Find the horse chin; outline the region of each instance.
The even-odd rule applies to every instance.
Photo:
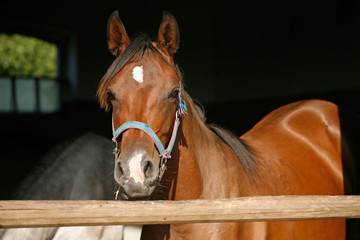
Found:
[[[156,187],[152,186],[149,187],[143,186],[140,192],[138,188],[133,188],[128,186],[122,187],[124,186],[120,186],[118,192],[118,196],[115,197],[121,200],[135,201],[136,200],[150,200],[155,188]]]
[[[151,198],[151,196],[145,197],[147,196],[144,196],[132,197],[123,192],[122,191],[119,195],[119,199],[121,200],[132,201],[139,201],[150,200]]]

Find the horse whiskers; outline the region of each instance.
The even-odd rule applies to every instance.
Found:
[[[119,185],[117,190],[118,191],[114,192],[115,196],[115,200],[119,199],[118,198],[118,196],[120,189],[120,185]]]
[[[171,182],[163,179],[157,184],[156,188],[153,193],[151,198],[154,200],[167,200],[168,193],[170,189],[170,183],[165,183],[167,182]]]

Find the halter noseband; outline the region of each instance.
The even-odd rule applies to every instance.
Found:
[[[181,96],[181,83],[180,85],[180,90],[176,100],[176,112],[174,124],[171,138],[166,149],[165,148],[160,140],[150,126],[142,122],[136,121],[129,121],[123,124],[115,130],[114,127],[113,116],[112,119],[112,126],[113,136],[112,141],[116,143],[116,147],[114,150],[115,158],[118,158],[120,151],[118,145],[117,138],[125,131],[129,129],[138,129],[143,131],[151,137],[155,144],[160,154],[161,159],[160,172],[159,178],[160,180],[166,169],[166,165],[167,159],[171,158],[171,152],[174,146],[177,134],[178,128],[180,124],[180,117],[187,114],[187,110],[185,102]]]

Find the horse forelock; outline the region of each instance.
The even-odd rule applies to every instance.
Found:
[[[106,110],[109,110],[109,106],[107,96],[106,94],[109,81],[118,73],[129,63],[138,61],[142,59],[147,51],[150,50],[158,54],[176,73],[182,80],[182,75],[180,69],[176,64],[172,65],[160,51],[153,45],[151,40],[145,35],[140,35],[140,36],[131,41],[130,45],[114,60],[110,66],[105,74],[100,81],[97,92],[98,99],[99,97],[100,106]]]

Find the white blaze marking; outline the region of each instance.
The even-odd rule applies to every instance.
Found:
[[[139,182],[142,184],[144,183],[144,179],[145,177],[141,167],[142,154],[140,153],[138,154],[137,154],[133,157],[130,159],[129,164],[130,177],[128,179],[133,178],[135,182]]]
[[[136,66],[138,67],[134,67],[132,72],[133,76],[133,79],[138,82],[141,83],[143,82],[143,66]]]

